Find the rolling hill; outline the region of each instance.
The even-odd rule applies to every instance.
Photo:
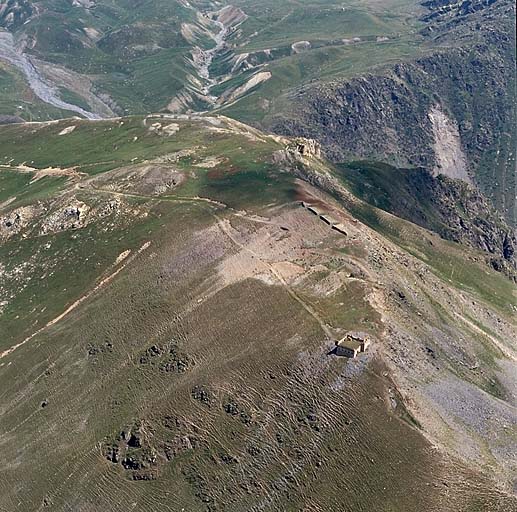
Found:
[[[181,1],[44,1],[6,0],[0,7],[0,86],[5,92],[0,104],[0,113],[28,120],[45,120],[74,115],[93,119],[161,111],[177,113],[213,111],[280,135],[313,137],[322,144],[326,156],[335,162],[363,159],[382,161],[398,167],[421,167],[475,184],[512,227],[516,225],[515,190],[515,5],[510,0],[452,2],[392,0],[382,3],[368,0],[343,2],[306,0],[281,2],[238,0],[233,2]]]
[[[130,2],[126,0],[106,1],[63,1],[48,0],[34,3],[7,0],[0,13],[0,54],[7,63],[23,71],[30,83],[42,82],[59,89],[55,95],[68,103],[70,110],[79,107],[95,116],[106,117],[112,111],[118,114],[146,113],[161,110],[177,111],[210,109],[229,106],[257,89],[264,90],[260,97],[267,97],[271,90],[284,92],[322,76],[322,58],[328,68],[327,77],[341,76],[341,62],[353,58],[355,74],[383,62],[419,53],[418,37],[413,35],[422,24],[414,14],[423,10],[420,6],[398,0],[382,6],[375,2],[355,2],[344,8],[340,2],[268,2],[257,5],[254,1],[223,2],[185,1]],[[253,95],[253,105],[261,106],[259,96]],[[13,98],[11,110],[17,107]]]
[[[155,114],[104,120],[68,120],[0,126],[1,241],[0,442],[3,462],[0,483],[0,510],[161,510],[345,510],[517,511],[514,489],[516,422],[515,411],[515,287],[509,279],[486,264],[487,252],[443,239],[431,231],[387,212],[395,203],[372,206],[356,184],[354,168],[336,167],[321,156],[315,142],[269,135],[224,116],[180,116]],[[369,350],[354,360],[333,355],[334,341],[350,331],[364,331],[374,340]],[[303,202],[339,223],[339,231],[303,206]],[[382,176],[373,169],[369,181],[380,186]]]

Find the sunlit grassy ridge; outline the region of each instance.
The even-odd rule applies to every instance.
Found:
[[[327,162],[313,157],[294,161],[289,140],[271,137],[226,118],[175,119],[155,115],[91,122],[69,119],[57,123],[0,126],[1,282],[0,380],[1,386],[0,428],[6,471],[0,482],[0,506],[9,510],[23,490],[22,511],[50,505],[58,511],[84,507],[120,511],[135,505],[141,510],[295,510],[312,504],[333,510],[414,510],[423,504],[434,512],[483,509],[506,512],[513,501],[483,473],[428,442],[430,423],[412,403],[430,386],[455,377],[468,389],[478,389],[502,408],[507,395],[498,367],[505,345],[495,346],[481,332],[500,340],[499,325],[466,308],[478,332],[461,323],[447,305],[448,296],[486,307],[506,326],[512,290],[493,271],[485,274],[477,253],[443,241],[419,228],[355,199],[348,205],[299,179],[301,167],[336,176]],[[376,338],[371,350],[354,362],[330,355],[334,339],[348,330],[366,330]],[[338,233],[298,203],[302,200],[318,202],[346,223],[347,236]],[[473,354],[484,372],[477,372],[457,361]],[[500,451],[506,449],[509,439],[499,432]],[[463,435],[440,423],[445,435]],[[471,437],[490,454],[487,440]],[[447,487],[432,485],[446,478]],[[407,375],[411,384],[402,390]]]

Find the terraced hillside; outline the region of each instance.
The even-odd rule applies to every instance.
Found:
[[[172,510],[350,510],[517,511],[515,488],[517,418],[516,411],[515,287],[508,279],[485,264],[486,253],[443,240],[431,232],[369,205],[350,193],[351,170],[332,168],[312,142],[268,135],[225,117],[147,115],[100,121],[69,120],[0,126],[0,238],[2,330],[0,338],[0,443],[3,463],[0,474],[0,510]],[[355,330],[369,332],[374,344],[356,360],[334,356],[334,339]],[[340,232],[302,206],[301,200],[340,222]]]

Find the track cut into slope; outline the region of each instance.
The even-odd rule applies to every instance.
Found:
[[[78,121],[0,127],[0,141],[6,141],[1,172],[2,229],[12,230],[1,246],[2,352],[35,335],[0,360],[0,438],[6,470],[0,482],[0,507],[12,509],[23,491],[22,511],[52,506],[55,510],[85,509],[138,510],[284,510],[289,507],[340,510],[414,510],[422,506],[431,511],[486,509],[503,512],[516,508],[512,493],[513,431],[517,422],[510,383],[514,363],[515,301],[511,282],[484,264],[481,252],[445,241],[426,230],[373,207],[352,195],[329,164],[294,141],[268,136],[226,118],[181,117],[129,118],[98,122]],[[353,361],[332,355],[334,340],[354,330],[368,331],[374,341],[369,350]],[[48,175],[32,181],[30,170],[16,168],[26,160],[35,168],[76,167],[74,175]],[[307,200],[341,223],[346,233],[339,233],[299,203]],[[72,124],[77,127],[66,135],[58,135]]]

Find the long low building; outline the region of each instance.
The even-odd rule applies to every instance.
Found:
[[[344,225],[340,223],[333,225],[332,228],[333,229],[346,236],[348,236],[348,234]]]
[[[333,226],[339,223],[339,221],[328,215],[320,215],[320,217],[323,221],[331,226]]]
[[[304,208],[305,208],[312,213],[318,216],[319,218],[323,213],[324,212],[312,204],[302,201],[301,200],[300,205]]]
[[[320,216],[322,214],[321,210],[314,206],[309,206],[307,207],[308,211],[309,211],[318,216]]]
[[[347,235],[344,225],[340,223],[340,221],[325,213],[317,207],[309,203],[302,201],[301,200],[300,205],[305,208],[312,213],[316,215],[327,224],[337,231],[345,235]]]

